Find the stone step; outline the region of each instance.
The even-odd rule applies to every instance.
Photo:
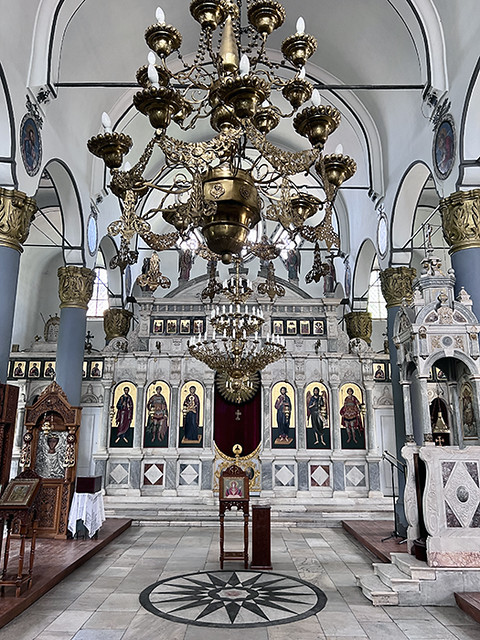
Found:
[[[420,581],[412,579],[395,565],[388,563],[374,563],[373,565],[374,573],[383,583],[392,589],[397,592],[403,592],[407,591],[413,593],[420,593]]]
[[[414,580],[436,580],[436,571],[433,567],[429,567],[426,562],[416,559],[413,555],[402,553],[390,553],[392,564],[396,565],[401,571]]]
[[[356,576],[356,580],[357,584],[361,589],[364,595],[371,601],[374,606],[394,606],[399,604],[399,599],[398,592],[390,588],[381,581],[379,577],[372,573],[366,575]]]

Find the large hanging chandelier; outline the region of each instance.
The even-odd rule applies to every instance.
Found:
[[[226,304],[213,305],[210,317],[211,333],[206,329],[204,335],[199,334],[191,338],[188,343],[188,350],[193,357],[205,363],[208,367],[225,376],[227,390],[231,393],[233,402],[239,402],[248,396],[248,390],[254,387],[256,373],[285,355],[286,349],[285,339],[281,336],[269,333],[264,339],[261,335],[265,319],[261,306],[247,303],[253,293],[253,284],[240,274],[240,260],[236,260],[235,274],[225,281],[218,292],[226,298]]]
[[[157,22],[146,29],[145,39],[150,51],[147,64],[139,69],[136,77],[141,88],[133,97],[134,107],[148,118],[155,132],[134,166],[122,162],[133,143],[129,135],[112,129],[108,115],[103,113],[104,132],[88,140],[88,150],[102,159],[111,171],[110,189],[121,201],[122,215],[107,228],[112,236],[120,235],[119,256],[116,263],[121,268],[136,261],[135,236],[140,236],[148,246],[157,251],[173,248],[196,231],[203,239],[197,252],[208,260],[220,259],[227,264],[236,256],[255,255],[268,260],[278,256],[264,241],[254,242],[248,240],[249,232],[263,220],[270,220],[280,224],[290,239],[301,238],[314,243],[324,242],[328,248],[340,245],[332,220],[332,208],[338,189],[356,170],[355,162],[340,151],[329,155],[322,154],[327,138],[340,124],[340,113],[334,107],[321,104],[319,92],[306,77],[305,64],[317,48],[316,39],[305,32],[304,19],[297,19],[296,33],[284,39],[281,49],[285,60],[280,64],[269,58],[266,47],[267,37],[283,24],[286,16],[284,7],[275,0],[191,0],[190,13],[201,27],[196,56],[189,64],[179,52],[183,36],[174,26],[168,24],[162,9],[156,9]],[[292,119],[293,129],[311,143],[311,149],[297,152],[286,151],[272,144],[266,137],[281,121]],[[217,135],[200,142],[186,142],[166,134],[173,121],[182,131],[190,131],[206,118]],[[302,176],[314,173],[321,181],[326,196],[321,200],[301,189]],[[139,202],[153,189],[157,190],[161,202],[153,209],[140,211]],[[157,214],[174,227],[170,233],[158,234],[152,231],[150,223]],[[314,225],[306,222],[321,210],[323,218]],[[150,161],[161,168],[144,176]],[[163,154],[163,161],[155,158],[159,149]],[[177,62],[166,64],[176,56]]]

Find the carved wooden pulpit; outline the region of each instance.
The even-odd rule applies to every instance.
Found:
[[[15,386],[11,385],[0,384],[0,495],[9,481],[12,455],[18,398],[19,389]]]
[[[41,487],[37,502],[38,508],[38,537],[64,539],[67,535],[68,512],[75,485],[78,445],[78,430],[81,418],[81,408],[71,406],[63,390],[56,382],[52,382],[42,393],[34,405],[25,407],[25,432],[23,438],[23,447],[20,462],[24,469],[33,469],[41,477]]]

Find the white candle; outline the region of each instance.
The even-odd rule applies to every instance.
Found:
[[[303,18],[303,17],[300,16],[297,21],[296,26],[296,30],[297,34],[301,35],[305,33],[305,22]]]
[[[158,89],[159,87],[159,80],[158,73],[155,66],[153,64],[149,64],[148,67],[148,76],[149,80],[154,88]]]
[[[104,129],[104,133],[112,133],[111,122],[111,120],[109,116],[106,112],[103,112],[101,117],[101,121]]]
[[[165,14],[161,7],[157,7],[155,15],[156,17],[157,22],[160,24],[165,24]]]
[[[312,92],[311,101],[314,107],[315,106],[320,106],[321,102],[321,98],[318,90],[316,89],[315,88]]]
[[[248,57],[244,53],[241,57],[239,66],[240,76],[243,77],[248,75],[250,71],[250,65]]]
[[[338,144],[336,148],[335,149],[335,154],[340,155],[344,154],[343,153],[343,148],[342,144]]]
[[[156,62],[156,57],[154,52],[152,51],[151,50],[148,54],[147,59],[148,64],[153,64],[153,66]]]
[[[302,67],[302,68],[299,73],[299,78],[303,80],[304,79],[305,79],[306,72],[305,71],[305,67]]]

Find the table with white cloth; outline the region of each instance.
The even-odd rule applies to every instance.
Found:
[[[74,493],[68,520],[68,530],[75,536],[78,532],[77,522],[81,521],[91,539],[98,531],[105,520],[104,504],[102,490],[95,493]]]

